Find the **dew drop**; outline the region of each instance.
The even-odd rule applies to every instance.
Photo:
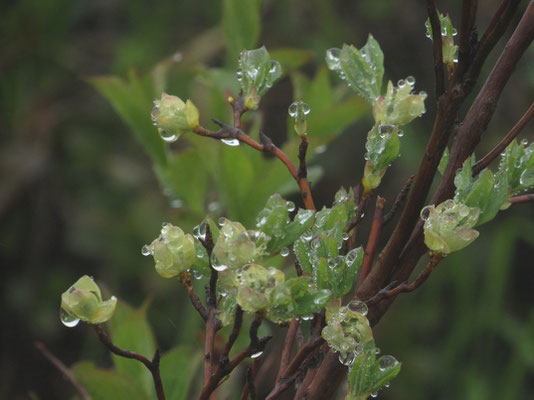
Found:
[[[352,311],[360,314],[364,316],[367,315],[368,311],[367,305],[363,302],[359,301],[352,301],[347,305],[348,309]]]
[[[255,359],[259,357],[263,354],[263,351],[259,351],[255,353],[250,356],[250,358]]]
[[[326,55],[326,62],[329,69],[334,70],[338,70],[341,68],[340,61],[339,59],[341,50],[338,48],[331,48],[327,50]]]
[[[342,235],[342,239],[343,241],[347,241],[349,238],[348,232],[347,234],[345,231]]]
[[[295,210],[295,204],[293,202],[289,201],[287,201],[286,204],[288,211],[291,212]]]
[[[164,141],[169,143],[174,142],[178,139],[178,136],[172,133],[168,133],[167,131],[160,129],[159,128],[159,133],[161,137]]]
[[[67,327],[74,327],[79,323],[80,319],[73,316],[68,313],[64,310],[60,308],[60,319],[63,324]]]
[[[406,83],[407,83],[411,86],[413,86],[415,83],[415,78],[412,76],[408,76],[406,79]]]
[[[403,88],[406,84],[406,81],[402,79],[400,79],[397,83],[397,87],[399,88]]]
[[[379,367],[381,371],[384,371],[391,368],[395,366],[398,362],[394,357],[389,355],[384,355],[386,356],[381,357],[379,361]]]
[[[196,239],[201,240],[205,240],[207,231],[207,221],[203,220],[200,224],[194,227],[193,231],[193,235]]]
[[[376,398],[378,396],[378,392],[376,391],[370,393],[371,397]]]
[[[310,241],[312,238],[313,234],[311,230],[309,228],[307,231],[306,230],[302,236],[302,240],[303,239],[306,241]]]
[[[421,211],[420,216],[422,220],[426,221],[429,217],[431,210],[434,207],[432,206],[425,206]]]
[[[339,355],[339,360],[342,364],[346,366],[350,366],[353,362],[355,357],[354,353],[350,352],[349,352],[345,354],[341,353]]]
[[[141,252],[143,256],[147,256],[151,255],[152,252],[151,251],[150,246],[145,244],[142,248],[141,251]]]
[[[238,139],[232,138],[223,138],[225,139],[221,139],[221,142],[229,146],[233,146],[233,147],[241,145]]]
[[[294,102],[289,106],[288,111],[289,115],[294,118],[297,116],[298,106],[298,102]]]
[[[224,226],[227,221],[227,218],[223,217],[221,217],[218,219],[218,223],[221,227]]]
[[[308,115],[310,112],[310,106],[306,103],[303,102],[301,105],[302,112],[304,115]]]
[[[286,247],[285,247],[280,250],[280,255],[283,257],[287,257],[289,254],[289,249]]]

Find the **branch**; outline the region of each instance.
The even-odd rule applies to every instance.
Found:
[[[503,152],[506,148],[515,138],[522,130],[525,126],[534,116],[534,101],[527,111],[505,137],[485,156],[480,160],[473,165],[473,176],[475,176],[486,167]]]
[[[395,215],[397,211],[400,207],[405,201],[410,189],[415,177],[414,175],[411,175],[399,193],[392,207],[388,213],[384,215],[383,222],[384,227]]]
[[[432,29],[433,52],[434,56],[434,69],[436,84],[436,98],[438,99],[444,92],[445,88],[444,81],[442,45],[441,25],[436,6],[434,0],[427,0],[427,11]]]
[[[260,131],[260,138],[262,143],[259,143],[239,128],[229,126],[215,119],[212,121],[221,127],[220,131],[214,132],[206,129],[200,126],[194,129],[195,133],[201,136],[209,137],[217,140],[229,138],[236,139],[259,151],[271,153],[284,163],[292,176],[298,184],[304,204],[307,209],[314,210],[315,208],[313,201],[309,184],[306,178],[299,178],[297,167],[295,165],[284,152],[275,145],[270,138]]]
[[[78,382],[76,378],[68,367],[63,364],[63,362],[50,352],[42,342],[34,342],[34,347],[51,363],[59,370],[67,381],[69,381],[79,395],[82,400],[90,400],[91,398],[89,394],[83,386]]]
[[[509,203],[513,204],[517,204],[530,202],[534,202],[534,194],[527,194],[525,195],[524,195],[513,197],[509,199],[508,200]]]
[[[249,393],[252,400],[258,399],[257,398],[255,391],[254,379],[258,371],[261,358],[254,359],[254,362],[252,368],[248,367],[247,366],[246,384],[242,392],[241,400],[248,400]]]
[[[471,35],[473,31],[477,8],[477,0],[463,0],[462,7],[462,11],[460,27],[459,44],[459,60],[456,72],[457,77],[461,77],[467,69],[473,55],[471,45]]]
[[[281,357],[278,374],[276,380],[276,385],[280,382],[289,362],[291,352],[293,345],[298,329],[299,325],[299,321],[297,318],[293,318],[289,326],[289,328],[285,338],[284,345]]]
[[[377,196],[375,211],[372,225],[371,230],[368,241],[365,251],[362,265],[360,272],[358,281],[357,286],[361,284],[369,272],[371,268],[372,263],[374,259],[375,253],[379,243],[379,240],[383,224],[383,214],[385,202],[385,199],[379,196]]]
[[[279,380],[277,380],[277,384],[282,380],[286,379],[286,378],[294,373],[301,365],[310,354],[316,349],[324,343],[324,339],[321,336],[317,337],[311,342],[307,344],[302,347],[294,358],[284,371]]]
[[[405,282],[391,289],[387,287],[378,292],[377,294],[370,298],[364,302],[369,306],[376,304],[385,299],[390,298],[396,296],[401,293],[405,292],[409,292],[413,291],[423,284],[428,278],[432,272],[439,262],[443,259],[443,255],[439,253],[432,253],[431,258],[429,262],[425,268],[414,281],[410,284]]]
[[[239,335],[240,330],[242,325],[243,317],[243,311],[241,307],[237,304],[236,311],[234,321],[234,325],[231,333],[228,339],[227,343],[223,352],[221,358],[225,357],[227,358],[234,343]]]
[[[100,325],[92,325],[100,340],[112,353],[125,358],[134,359],[144,364],[147,369],[151,372],[158,400],[165,400],[165,396],[159,370],[160,356],[159,350],[156,350],[152,360],[150,360],[143,356],[135,352],[127,350],[124,350],[113,344],[109,336]]]
[[[241,90],[237,98],[238,99],[228,98],[233,110],[234,126],[234,127],[240,129],[241,127],[241,118],[242,116],[248,109],[245,104],[243,93]]]
[[[184,285],[186,289],[192,304],[197,311],[206,323],[208,318],[208,313],[204,307],[201,301],[195,292],[191,281],[191,277],[190,273],[186,271],[180,275],[180,282]]]

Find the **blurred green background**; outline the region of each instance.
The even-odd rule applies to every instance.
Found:
[[[259,111],[247,117],[246,123],[255,136],[260,128],[296,160],[296,140],[288,122],[287,106],[298,97],[310,103],[310,160],[316,205],[330,204],[338,187],[356,185],[362,176],[365,136],[372,122],[367,107],[324,68],[324,50],[347,43],[361,46],[372,32],[385,53],[386,78],[394,81],[412,74],[417,80],[415,89],[428,91],[427,114],[405,128],[400,158],[387,173],[378,192],[391,202],[417,166],[432,127],[435,108],[431,43],[425,36],[426,7],[416,1],[323,1],[319,0],[263,1],[258,23],[232,24],[231,8],[223,11],[223,1],[109,1],[27,0],[3,2],[0,8],[0,197],[1,331],[0,399],[59,399],[72,397],[72,388],[33,347],[33,341],[41,341],[68,366],[87,358],[102,366],[110,365],[109,357],[88,327],[65,328],[58,319],[60,294],[83,274],[93,275],[106,292],[138,308],[149,298],[148,317],[162,351],[181,343],[201,349],[202,328],[180,286],[153,273],[153,260],[141,256],[140,248],[157,236],[162,221],[170,221],[189,231],[207,214],[235,218],[251,224],[271,192],[280,191],[300,205],[287,171],[275,161],[242,147],[232,148],[204,139],[185,138],[170,146],[163,146],[149,120],[150,100],[163,90],[193,100],[200,110],[202,124],[212,129],[211,116],[229,121],[229,109],[224,103],[225,90],[238,90],[233,74],[239,43],[225,49],[238,25],[254,46],[266,45],[273,57],[281,61],[286,75],[263,99]],[[529,399],[534,391],[534,272],[531,258],[534,253],[534,211],[531,204],[514,206],[481,229],[480,238],[468,248],[447,258],[418,292],[401,296],[375,330],[379,347],[404,363],[400,376],[378,396],[385,399]],[[508,131],[528,107],[534,95],[534,50],[530,47],[507,85],[477,156],[482,156]],[[499,2],[491,0],[480,6],[477,26],[481,35]],[[460,1],[441,1],[438,6],[459,26]],[[484,77],[506,42],[502,39],[483,71]],[[266,390],[272,378],[267,367],[259,383],[260,390]],[[522,137],[533,139],[531,122]]]

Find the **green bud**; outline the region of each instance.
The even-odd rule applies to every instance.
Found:
[[[307,135],[307,125],[306,116],[310,113],[310,109],[309,105],[301,100],[292,103],[289,107],[288,111],[290,116],[294,118],[295,120],[294,128],[297,134],[302,137]]]
[[[394,159],[398,157],[400,149],[400,143],[399,136],[402,136],[402,132],[396,125],[380,124],[375,124],[373,128],[368,134],[366,145],[367,152],[365,156],[367,160],[364,171],[364,176],[362,182],[366,191],[369,191],[379,186],[382,178],[385,173],[387,168]]]
[[[237,71],[237,77],[245,97],[245,104],[247,108],[254,110],[258,108],[261,98],[265,93],[282,74],[282,69],[279,61],[271,60],[269,54],[264,46],[254,50],[243,50],[240,55],[239,60],[239,68]]]
[[[424,226],[425,243],[430,250],[446,254],[459,250],[465,247],[475,240],[478,236],[479,232],[473,229],[479,218],[480,212],[480,208],[472,208],[452,200],[447,200],[435,207],[433,205],[425,207],[421,212],[421,218],[425,221]]]
[[[183,134],[191,131],[199,126],[199,112],[195,105],[189,99],[185,104],[179,97],[162,93],[161,99],[154,100],[155,105],[152,111],[151,115],[153,123],[157,126],[162,139],[168,142],[174,142]]]
[[[113,295],[108,301],[102,301],[101,292],[99,288],[91,277],[85,275],[76,282],[65,292],[61,295],[61,302],[60,317],[63,324],[69,327],[73,327],[81,320],[93,324],[99,324],[107,321],[112,317],[115,310],[117,300]]]
[[[499,167],[499,171],[506,175],[508,184],[510,188],[509,195],[511,196],[521,191],[531,189],[534,185],[534,143],[529,144],[525,139],[519,143],[515,140],[513,140],[502,154]]]
[[[240,268],[251,262],[255,259],[264,255],[267,244],[270,238],[262,232],[249,230],[247,231],[243,225],[238,222],[233,222],[225,218],[221,229],[219,237],[214,247],[211,260],[213,268],[219,271],[223,271],[229,268],[231,269]]]
[[[453,37],[457,35],[457,31],[452,24],[451,20],[449,15],[444,15],[439,12],[439,16],[441,28],[442,43],[443,63],[451,66],[458,61],[457,56],[458,51],[458,47],[454,43],[454,39]],[[433,40],[433,33],[431,24],[428,18],[425,23],[426,29],[427,29],[426,36],[432,40]]]
[[[377,103],[373,108],[373,113],[375,121],[380,124],[387,124],[399,126],[405,125],[425,112],[425,108],[424,101],[427,96],[426,92],[422,91],[418,94],[411,93],[415,84],[415,78],[410,76],[405,79],[399,80],[395,88],[390,80],[388,84],[385,96],[380,96]]]
[[[150,245],[143,247],[143,254],[153,256],[155,261],[155,267],[158,274],[165,278],[170,278],[188,270],[195,261],[196,255],[195,243],[193,237],[189,234],[185,235],[181,229],[169,223],[164,223],[159,237],[154,240]]]

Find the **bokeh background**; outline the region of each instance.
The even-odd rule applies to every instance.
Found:
[[[250,223],[268,197],[261,189],[236,210],[235,200],[244,171],[233,167],[221,183],[195,172],[203,167],[201,159],[176,165],[170,177],[163,178],[132,129],[95,87],[94,76],[109,75],[148,83],[142,91],[149,99],[162,89],[195,101],[201,111],[201,123],[213,129],[209,117],[229,118],[228,109],[224,107],[224,89],[237,89],[230,72],[235,71],[235,55],[226,51],[221,21],[223,11],[221,1],[120,1],[23,0],[2,2],[0,24],[0,304],[1,326],[0,399],[69,399],[75,394],[67,382],[32,346],[40,340],[68,366],[86,358],[105,368],[111,360],[85,325],[68,330],[58,319],[60,294],[83,274],[93,275],[106,291],[135,307],[148,303],[148,317],[163,351],[179,343],[199,349],[202,341],[201,327],[180,286],[153,273],[153,261],[141,255],[140,248],[157,236],[162,221],[170,221],[190,231],[205,215],[238,217]],[[534,266],[534,211],[531,204],[514,206],[481,228],[480,238],[466,249],[447,258],[417,292],[401,296],[375,329],[377,343],[386,354],[393,354],[405,364],[398,378],[378,396],[384,399],[529,399],[534,391]],[[395,81],[410,75],[416,76],[416,89],[428,91],[427,114],[406,127],[400,157],[388,171],[379,192],[391,202],[406,180],[416,170],[431,130],[435,108],[431,43],[425,36],[425,8],[420,2],[387,0],[378,1],[264,0],[261,9],[261,27],[257,43],[284,57],[287,74],[264,98],[259,112],[247,120],[253,132],[261,128],[277,143],[292,148],[287,109],[293,98],[309,92],[309,83],[322,73],[334,104],[353,104],[353,111],[331,115],[336,121],[323,120],[319,139],[311,138],[310,162],[318,172],[313,187],[317,205],[330,204],[338,187],[356,185],[362,176],[365,136],[371,124],[369,110],[324,68],[323,51],[346,42],[361,46],[371,31],[385,53],[386,78]],[[530,48],[518,65],[505,90],[477,156],[482,156],[513,126],[534,98],[534,48]],[[482,34],[499,1],[480,2],[477,26]],[[458,27],[460,2],[450,0],[438,3]],[[506,40],[500,41],[481,75],[486,76]],[[205,151],[237,152],[243,151],[210,142]],[[276,182],[297,205],[301,202],[284,184],[289,175]],[[188,150],[185,139],[167,150],[177,155]],[[259,386],[268,386],[270,369],[266,369]],[[149,122],[150,101],[144,114],[138,114],[143,123]],[[533,140],[532,122],[521,136]],[[250,153],[251,159],[264,157],[258,153]],[[255,187],[264,184],[251,178]],[[314,101],[320,107],[320,94]]]

